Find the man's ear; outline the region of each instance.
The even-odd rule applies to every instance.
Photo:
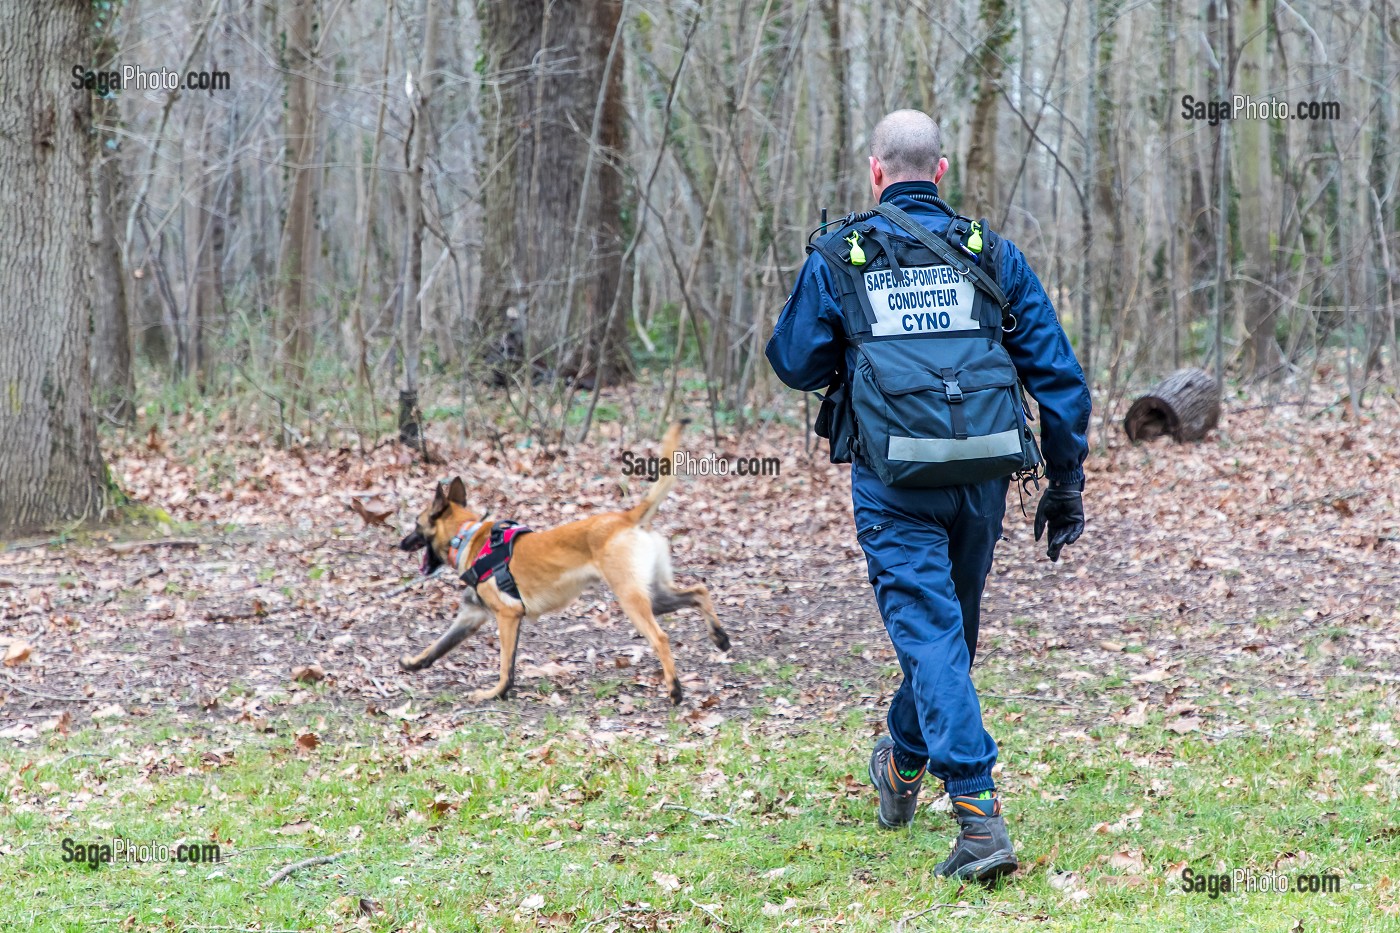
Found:
[[[949,168],[949,160],[945,157],[940,158],[940,159],[933,178],[936,185],[939,182]]]
[[[460,476],[454,478],[451,482],[447,495],[448,501],[459,506],[465,507],[466,503],[466,492],[464,483]]]

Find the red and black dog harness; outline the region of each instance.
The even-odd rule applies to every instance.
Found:
[[[516,541],[532,530],[513,521],[503,521],[491,524],[487,540],[470,565],[461,575],[462,580],[475,589],[483,582],[494,577],[498,589],[503,593],[523,602],[509,567]],[[477,522],[470,525],[464,525],[452,539],[449,548],[449,558],[455,569],[461,569],[457,560],[466,558],[466,551],[482,522]]]

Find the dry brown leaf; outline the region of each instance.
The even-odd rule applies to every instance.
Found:
[[[366,528],[377,525],[387,526],[389,518],[393,516],[395,510],[391,509],[386,510],[369,508],[360,498],[351,498],[349,507],[364,520]]]
[[[8,646],[4,654],[3,663],[5,667],[13,667],[26,661],[32,654],[32,647],[27,641],[13,641]]]
[[[1141,874],[1146,868],[1142,851],[1129,849],[1116,852],[1109,856],[1107,864],[1114,869],[1127,874]]]
[[[308,665],[300,665],[292,669],[291,676],[294,681],[305,683],[315,683],[324,679],[326,675],[324,670],[320,664],[314,662]]]
[[[1166,728],[1170,731],[1183,735],[1194,732],[1200,731],[1201,721],[1199,717],[1191,716],[1187,716],[1175,720],[1169,723]]]
[[[295,745],[298,750],[310,751],[315,749],[321,745],[322,741],[317,733],[308,731],[297,735],[295,741]]]

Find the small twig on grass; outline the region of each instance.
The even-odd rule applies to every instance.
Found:
[[[668,803],[663,801],[661,808],[664,810],[673,810],[686,812],[696,816],[706,821],[721,821],[736,826],[738,825],[737,821],[729,816],[709,812],[695,809],[677,804]]]
[[[629,913],[645,912],[645,908],[630,906],[625,906],[607,915],[588,922],[580,931],[580,933],[586,933],[594,927],[598,925],[617,918]]]
[[[936,904],[910,915],[901,918],[894,927],[895,933],[901,933],[905,928],[905,924],[916,919],[939,909],[976,910],[982,910],[1017,919],[1022,919],[1018,914],[989,905],[954,902]]]
[[[726,922],[705,905],[691,899],[690,903],[695,907],[703,912],[708,916],[716,923],[725,928],[734,929],[732,925]]]
[[[340,858],[340,854],[311,857],[291,864],[278,871],[263,883],[263,887],[270,888],[294,873],[303,869],[334,862]]]
[[[107,759],[113,757],[110,753],[102,752],[79,752],[66,755],[52,764],[55,768],[60,767],[69,761],[74,759],[88,757],[94,757]]]

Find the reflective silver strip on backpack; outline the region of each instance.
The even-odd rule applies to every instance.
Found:
[[[920,438],[894,435],[889,437],[887,457],[893,461],[936,463],[964,460],[997,458],[1020,454],[1022,450],[1021,431],[1009,430],[998,433],[961,439]]]

